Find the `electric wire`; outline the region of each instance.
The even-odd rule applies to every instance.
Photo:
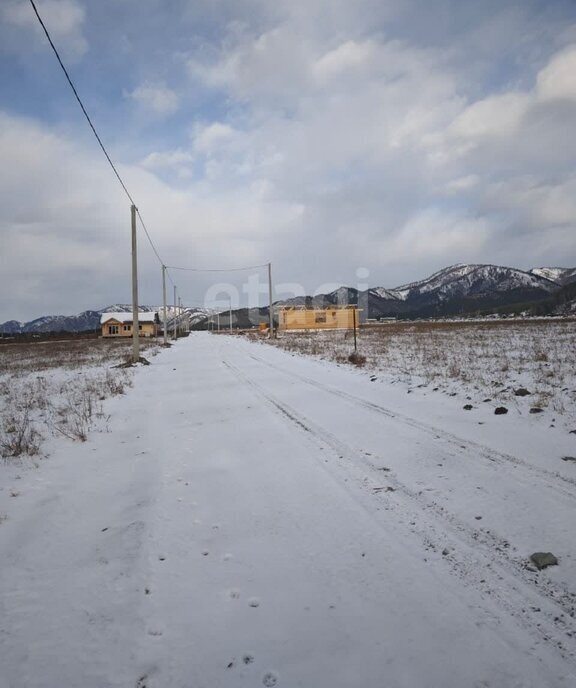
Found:
[[[137,207],[136,209],[136,213],[139,220],[152,249],[161,265],[165,265],[164,264],[152,240],[147,228],[141,215]]]
[[[220,268],[216,269],[206,268],[192,268],[172,266],[166,266],[168,269],[184,271],[197,272],[234,272],[245,271],[264,267],[268,267],[269,263],[264,263],[264,264],[235,268]]]
[[[161,265],[165,267],[163,262],[146,226],[139,210],[134,200],[107,151],[86,109],[63,62],[55,45],[52,40],[47,28],[39,13],[34,0],[29,0],[39,22],[53,51],[64,74],[85,117],[100,147],[115,175],[122,187],[127,197],[136,209],[137,216],[153,251]],[[169,273],[168,274],[170,281],[175,284]]]
[[[112,169],[130,201],[132,205],[137,206],[133,199],[109,155],[93,124],[89,115],[75,87],[63,62],[37,9],[34,0],[30,0],[31,5],[46,36],[54,53],[79,104],[85,117]]]
[[[131,204],[135,207],[137,216],[153,251],[156,257],[166,272],[171,283],[176,286],[168,270],[175,270],[195,272],[236,272],[267,267],[269,263],[236,268],[222,269],[221,268],[215,269],[191,268],[165,265],[152,239],[140,212],[134,200],[107,151],[83,103],[65,66],[43,20],[39,13],[34,0],[29,0],[31,5],[64,74],[83,113],[98,143],[108,162]]]

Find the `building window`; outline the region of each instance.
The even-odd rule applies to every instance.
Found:
[[[111,335],[117,335],[119,332],[119,326],[117,325],[109,325],[108,328],[108,334]]]
[[[130,331],[131,329],[131,325],[129,325],[125,324],[124,326],[123,324],[123,331],[126,332]]]
[[[315,322],[318,323],[326,323],[326,313],[327,312],[324,311],[316,313],[315,318]]]

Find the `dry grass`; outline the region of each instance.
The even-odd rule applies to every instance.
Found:
[[[355,351],[348,355],[348,361],[354,365],[358,367],[363,367],[366,363],[367,357]]]
[[[5,416],[1,420],[0,431],[0,455],[4,458],[11,458],[20,456],[24,454],[31,456],[35,456],[39,453],[42,437],[33,424],[31,420],[31,413],[29,408],[25,406]]]
[[[6,460],[22,456],[40,455],[42,442],[49,435],[63,435],[72,440],[85,441],[92,430],[105,427],[107,417],[103,409],[103,401],[108,397],[123,394],[132,383],[131,369],[111,369],[128,358],[131,351],[131,341],[91,339],[3,345],[0,349],[0,456]],[[159,352],[160,348],[154,340],[142,340],[142,349],[149,358]]]
[[[40,372],[57,368],[70,369],[77,369],[87,366],[107,365],[112,361],[119,364],[131,354],[131,339],[103,339],[79,339],[47,341],[35,343],[31,342],[5,344],[0,347],[0,377],[6,373],[31,372]],[[142,338],[140,342],[142,351],[148,352],[157,348],[159,344],[154,340]]]
[[[480,404],[487,398],[516,405],[520,410],[535,406],[547,409],[576,421],[576,320],[535,320],[525,321],[505,320],[472,322],[398,322],[366,326],[361,329],[358,340],[358,354],[366,358],[365,368],[391,382],[401,382],[410,387],[429,387],[436,391],[462,394]],[[353,349],[353,333],[338,331],[282,332],[278,339],[265,341],[290,351],[320,357],[346,364]],[[532,394],[523,398],[515,397],[514,390],[525,386]]]

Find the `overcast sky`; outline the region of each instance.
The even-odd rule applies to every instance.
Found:
[[[37,0],[37,5],[103,141],[137,203],[163,261],[171,266],[222,268],[272,262],[275,281],[286,293],[291,282],[311,293],[327,283],[394,287],[454,263],[484,262],[519,267],[576,266],[576,3],[572,0],[66,0]],[[0,7],[0,51],[2,82],[0,93],[0,321],[74,312],[130,300],[130,205],[94,139],[27,0],[2,0]],[[251,273],[172,273],[185,303],[200,303],[215,280],[241,287]],[[141,303],[161,303],[161,267],[141,231],[139,236]]]

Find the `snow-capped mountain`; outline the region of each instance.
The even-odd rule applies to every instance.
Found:
[[[458,264],[444,269],[421,281],[401,286],[392,291],[399,293],[405,299],[411,298],[429,293],[436,293],[440,299],[446,299],[456,295],[465,296],[488,294],[495,292],[505,292],[517,289],[543,289],[551,293],[556,289],[555,282],[546,276],[502,266],[475,264]]]
[[[41,334],[63,332],[84,332],[100,330],[100,318],[103,313],[131,312],[132,308],[131,304],[114,304],[98,310],[88,310],[72,316],[57,315],[51,316],[46,316],[24,323],[13,320],[0,324],[0,334],[4,335],[25,334]],[[189,320],[191,324],[204,319],[208,311],[202,308],[182,308],[181,318]],[[139,312],[162,312],[163,306],[139,306]],[[169,327],[174,317],[174,306],[167,306],[167,316]]]
[[[509,267],[480,264],[457,264],[443,269],[422,280],[409,283],[393,288],[375,287],[362,291],[344,286],[327,294],[294,298],[280,303],[288,305],[305,305],[312,306],[344,304],[358,304],[363,311],[363,317],[375,318],[392,316],[407,317],[434,317],[466,313],[519,303],[545,301],[576,282],[576,268],[542,267],[525,271]],[[13,320],[0,324],[0,334],[64,332],[81,332],[100,329],[100,315],[104,312],[125,312],[131,310],[131,304],[117,304],[98,310],[88,310],[74,316],[47,316],[25,323]],[[207,323],[214,311],[203,308],[186,308],[182,315],[192,326]],[[247,309],[235,310],[235,322],[250,322]],[[162,311],[161,306],[140,306],[141,312]],[[174,315],[174,307],[168,306],[169,327]],[[259,318],[266,317],[267,309],[257,309]]]
[[[89,310],[73,316],[56,315],[52,316],[44,316],[25,323],[14,321],[9,321],[0,325],[0,333],[5,334],[34,334],[54,332],[81,332],[93,330],[99,327],[100,317],[101,312],[105,312],[106,308],[102,311],[97,311]]]
[[[106,307],[95,312],[100,314],[110,312],[114,313],[125,312],[132,312],[132,304],[114,304]],[[148,306],[144,305],[139,307],[139,312],[156,312],[160,311],[161,307],[157,306]],[[169,306],[167,310],[169,313]]]
[[[549,269],[543,268],[528,272],[514,268],[480,264],[457,264],[443,269],[422,280],[405,284],[394,288],[375,287],[359,292],[352,288],[342,287],[330,294],[293,299],[285,303],[296,305],[306,303],[312,305],[344,303],[359,304],[367,316],[371,318],[395,316],[427,317],[449,315],[512,304],[543,300],[557,291],[561,285],[560,280],[571,274],[576,273],[576,269]],[[548,275],[557,277],[552,280]]]
[[[576,268],[542,267],[544,268],[532,268],[529,272],[538,276],[544,277],[560,285],[564,285],[576,281]]]
[[[375,287],[368,290],[370,295],[378,298],[392,300],[404,300],[407,294],[398,290],[388,289],[381,287]]]
[[[388,291],[392,294],[393,298],[389,297],[370,304],[369,316],[409,314],[420,317],[428,317],[436,315],[449,315],[505,305],[539,300],[547,298],[559,288],[559,284],[544,276],[508,267],[478,264],[458,264],[439,271],[424,280],[403,285]]]

